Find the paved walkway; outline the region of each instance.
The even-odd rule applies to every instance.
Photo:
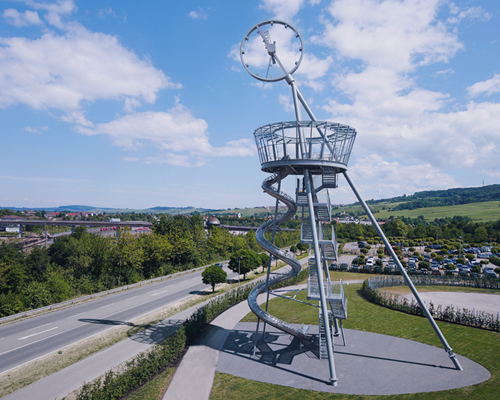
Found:
[[[312,390],[337,393],[383,395],[437,391],[468,386],[482,382],[490,378],[490,372],[477,363],[457,355],[465,371],[457,371],[443,349],[404,339],[366,332],[346,330],[346,346],[339,338],[335,339],[335,358],[338,387],[329,385],[329,370],[327,361],[318,359],[317,342],[301,347],[296,340],[289,341],[291,336],[268,326],[266,340],[260,342],[256,356],[252,356],[255,331],[255,323],[238,323],[250,311],[247,302],[242,302],[224,313],[213,321],[206,335],[195,345],[190,347],[176,373],[163,400],[192,399],[209,400],[216,370],[252,380]],[[317,335],[317,326],[312,326],[309,333]],[[261,303],[265,301],[263,294],[259,299]]]
[[[438,291],[434,292],[418,292],[423,301],[428,305],[432,302],[436,308],[439,304],[444,307],[449,306],[454,306],[455,310],[465,308],[469,310],[475,309],[477,311],[481,311],[495,315],[500,312],[500,294],[475,293],[451,292],[446,291],[441,292]],[[415,297],[411,294],[403,296],[411,301]]]
[[[341,338],[335,338],[335,353],[334,358],[338,386],[329,385],[330,375],[328,361],[318,359],[318,327],[312,325],[308,333],[314,335],[312,343],[300,346],[298,340],[290,340],[290,336],[270,327],[266,331],[266,341],[259,341],[257,355],[252,356],[256,323],[239,323],[230,334],[219,356],[217,371],[257,381],[303,389],[326,392],[359,395],[392,395],[409,393],[432,392],[453,389],[477,384],[490,378],[490,372],[477,363],[458,355],[458,359],[465,371],[457,371],[444,349],[413,341],[374,333],[352,330],[345,330],[346,345]]]

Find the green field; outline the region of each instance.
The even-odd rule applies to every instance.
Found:
[[[468,399],[479,400],[500,398],[500,333],[438,321],[437,323],[455,352],[479,363],[489,370],[492,376],[488,381],[473,386],[446,391],[388,396],[365,396],[323,393],[252,381],[217,372],[210,400],[229,399],[299,399],[310,400],[314,399],[349,400],[367,399],[372,400],[441,400]],[[345,328],[372,332],[410,339],[443,348],[427,319],[395,311],[370,303],[360,295],[360,284],[352,284],[346,287],[349,318],[344,324]],[[269,313],[292,323],[317,324],[317,312],[311,312],[309,306],[281,299],[273,299],[269,305]],[[253,313],[244,320],[254,320]]]
[[[460,205],[422,208],[412,210],[394,211],[382,210],[375,214],[376,218],[385,219],[391,216],[398,217],[403,216],[411,218],[416,218],[419,216],[423,216],[426,221],[432,221],[437,218],[442,218],[458,216],[464,216],[476,221],[496,221],[500,219],[500,201],[488,201],[490,202],[472,203]]]
[[[464,204],[460,205],[420,208],[412,210],[393,211],[391,209],[401,203],[392,203],[384,202],[369,206],[376,218],[384,220],[392,217],[401,217],[416,218],[420,216],[424,217],[426,221],[433,221],[437,218],[442,218],[458,216],[463,216],[468,217],[475,221],[481,221],[485,222],[492,221],[496,221],[500,219],[500,201],[489,201],[484,202]],[[344,211],[349,214],[363,213],[358,217],[361,219],[369,219],[362,210],[361,205],[353,205],[333,209],[333,214]]]

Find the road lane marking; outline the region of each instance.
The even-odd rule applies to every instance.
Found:
[[[73,330],[77,328],[81,328],[81,326],[79,326],[77,327],[71,328],[64,331],[59,332],[44,338],[39,339],[35,341],[11,349],[0,353],[0,356],[11,352],[39,342],[67,332]]]
[[[59,327],[54,327],[47,330],[40,332],[36,333],[20,338],[16,339],[18,340],[22,340],[35,336],[51,331],[58,328]]]
[[[30,331],[41,328],[42,327],[50,325],[52,323],[48,323],[34,328],[32,328],[28,330]]]
[[[81,312],[81,313],[73,315],[69,317],[66,318],[70,319],[68,318],[73,318],[80,315],[87,313],[85,312]]]
[[[151,295],[151,296],[155,296],[159,294],[164,293],[170,290],[164,290],[159,292],[158,292]]]
[[[114,304],[116,303],[110,303],[110,304],[99,307],[101,309],[109,306]]]

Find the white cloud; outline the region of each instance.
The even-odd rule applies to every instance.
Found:
[[[331,56],[327,56],[325,59],[321,59],[313,54],[305,53],[301,64],[299,68],[295,74],[299,76],[303,77],[309,81],[311,81],[325,77],[325,76],[333,63],[333,59]]]
[[[360,158],[352,171],[364,171],[361,175],[369,177],[363,184],[373,192],[367,198],[389,197],[405,192],[459,186],[451,177],[441,171],[453,169],[478,168],[493,176],[492,171],[500,169],[499,145],[500,103],[478,103],[460,104],[448,94],[420,87],[417,73],[420,67],[435,63],[446,63],[463,47],[458,38],[458,29],[439,12],[446,3],[436,0],[333,0],[328,10],[331,16],[322,18],[324,33],[313,38],[314,43],[327,46],[337,53],[337,72],[331,77],[331,82],[342,96],[332,97],[322,107],[335,121],[349,124],[358,130],[355,152]],[[471,96],[500,92],[500,75],[495,75],[492,79],[473,85],[466,89]],[[451,15],[460,17],[453,24],[465,19],[487,20],[488,16],[483,10],[457,9]],[[383,188],[388,195],[373,186],[386,173],[397,184]],[[415,188],[395,173],[399,169],[416,182]],[[453,68],[440,70],[437,74],[443,76],[453,73]],[[379,162],[369,157],[379,157],[392,161],[388,163]],[[361,61],[353,68],[349,62]],[[379,177],[375,171],[385,171]],[[421,179],[422,173],[430,182]]]
[[[257,87],[261,89],[268,90],[273,88],[273,84],[271,83],[267,83],[260,81],[255,81],[257,82],[252,82],[251,85]]]
[[[28,126],[24,127],[24,130],[31,133],[41,134],[42,133],[41,130],[46,131],[48,130],[48,127],[46,126],[37,128],[29,127],[31,126]]]
[[[449,5],[451,17],[447,18],[447,22],[452,24],[456,24],[460,22],[465,19],[483,21],[483,22],[487,21],[491,19],[491,14],[483,10],[482,7],[471,7],[462,9],[454,3],[450,3]]]
[[[409,72],[419,65],[427,65],[434,62],[446,62],[463,47],[455,33],[449,32],[445,25],[436,20],[439,0],[402,1],[396,0],[334,0],[328,8],[331,19],[323,18],[325,29],[323,34],[312,38],[314,42],[334,48],[340,56],[361,60],[369,65],[382,67],[401,72]]]
[[[500,74],[496,74],[490,79],[482,82],[478,82],[471,86],[466,89],[470,97],[474,97],[484,93],[488,96],[495,93],[500,92]]]
[[[189,17],[193,19],[200,19],[205,20],[209,17],[208,16],[205,11],[201,8],[198,8],[198,10],[194,10],[189,13]]]
[[[279,94],[278,100],[279,104],[283,106],[284,110],[287,112],[294,112],[295,110],[293,102],[291,99],[292,98],[288,95]]]
[[[90,135],[104,134],[110,137],[114,145],[130,150],[137,150],[150,144],[162,152],[161,156],[147,158],[145,162],[165,162],[180,166],[201,165],[205,162],[201,158],[209,156],[251,156],[255,154],[254,145],[250,139],[243,139],[229,142],[223,147],[214,147],[209,143],[208,126],[205,120],[194,117],[190,111],[181,104],[178,104],[167,112],[145,112],[126,115],[108,123],[98,124],[91,128],[79,126],[75,128],[80,133]]]
[[[45,18],[49,24],[54,26],[60,29],[64,29],[65,25],[62,19],[67,16],[71,15],[76,9],[76,7],[73,0],[59,0],[55,2],[39,2],[31,0],[25,0],[24,2],[29,6],[38,10],[42,10],[46,12]]]
[[[17,27],[20,27],[32,25],[41,25],[44,23],[40,19],[37,12],[35,11],[26,10],[23,14],[14,9],[7,9],[3,11],[3,16],[7,23],[11,24]]]
[[[304,0],[263,0],[259,6],[259,8],[273,14],[273,17],[279,19],[287,21],[291,20],[298,12],[302,7],[304,3]],[[314,2],[311,3],[314,4]]]
[[[171,82],[164,73],[122,46],[116,37],[107,34],[91,32],[78,25],[74,25],[65,35],[57,35],[51,32],[33,40],[20,37],[0,38],[0,85],[3,89],[0,93],[0,107],[5,107],[19,103],[28,105],[36,110],[54,108],[70,113],[81,108],[83,102],[103,99],[124,100],[126,109],[130,109],[142,102],[154,103],[160,89],[181,87]]]
[[[427,163],[415,165],[402,165],[397,162],[392,162],[384,161],[381,156],[373,154],[361,159],[358,159],[356,164],[349,169],[349,174],[364,199],[371,199],[388,198],[404,194],[412,194],[418,191],[427,190],[434,190],[451,188],[460,186],[452,176],[442,172]],[[350,193],[350,188],[342,186],[342,191],[345,195]]]

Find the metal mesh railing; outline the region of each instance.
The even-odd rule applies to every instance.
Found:
[[[321,121],[293,121],[268,124],[255,130],[254,135],[261,164],[283,160],[320,160],[338,163],[347,166],[356,135],[356,130],[349,126],[336,123]]]

